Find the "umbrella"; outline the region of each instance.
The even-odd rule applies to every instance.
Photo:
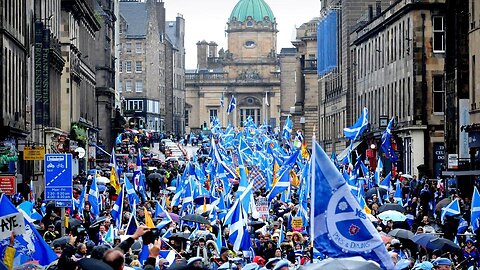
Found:
[[[81,224],[81,221],[77,219],[73,218],[69,218],[68,224],[69,222],[69,228],[73,228]],[[55,222],[55,226],[56,228],[58,227],[60,228],[62,223],[62,222],[63,221],[59,220]]]
[[[247,224],[255,229],[254,230],[260,229],[261,228],[266,225],[265,222],[261,221],[253,221]]]
[[[188,221],[196,223],[205,224],[210,224],[210,222],[205,218],[200,215],[192,214],[188,214],[190,215],[186,215],[180,218],[181,220]]]
[[[427,243],[426,248],[433,250],[437,250],[438,249],[444,251],[444,250],[453,251],[457,251],[461,249],[459,245],[455,244],[453,241],[443,238],[437,238],[431,240]]]
[[[372,195],[378,195],[379,193],[382,197],[387,194],[387,190],[383,188],[377,187],[375,187],[370,189],[366,192],[365,193],[365,198],[370,198],[374,196]]]
[[[96,219],[94,223],[90,225],[90,228],[98,227],[99,225],[108,219],[108,217],[102,216],[104,217],[100,217]]]
[[[426,247],[426,246],[430,241],[439,238],[433,234],[427,233],[422,233],[420,234],[414,235],[411,239],[413,242],[421,246]]]
[[[376,270],[376,269],[380,270],[381,268],[376,262],[372,261],[368,261],[363,258],[359,256],[354,257],[340,258],[328,258],[319,262],[320,263],[310,264],[304,267],[305,270],[363,270]]]
[[[174,233],[167,238],[170,239],[176,239],[185,240],[189,240],[190,233],[189,235],[189,233],[177,232],[179,233]]]
[[[220,270],[225,269],[225,270],[229,269],[233,269],[234,267],[236,270],[236,265],[232,263],[232,267],[230,264],[230,262],[226,262],[224,263],[219,267],[216,269]]]
[[[400,177],[411,179],[413,178],[411,175],[407,174],[401,174]]]
[[[173,221],[178,223],[180,219],[178,215],[178,214],[173,213],[169,213],[169,214]],[[160,213],[159,217],[160,217],[164,218],[165,216],[165,214],[164,213]]]
[[[202,213],[209,212],[215,207],[210,204],[206,204],[205,206],[202,205],[198,207],[195,211],[195,214],[197,214],[201,215]]]
[[[96,177],[97,184],[104,185],[111,182],[110,181],[108,178],[107,178],[103,176],[98,176],[100,177]]]
[[[152,173],[148,175],[147,180],[150,180],[148,181],[153,182],[155,180],[159,181],[163,180],[163,176],[158,173]]]
[[[405,210],[401,205],[393,203],[388,203],[386,204],[382,204],[384,205],[380,206],[378,210],[380,213],[385,211],[392,210],[397,211],[403,213]]]
[[[25,263],[21,265],[13,267],[13,270],[41,270],[45,269],[45,268],[41,266],[37,263],[31,261],[26,263]]]
[[[442,208],[444,208],[446,206],[450,203],[451,203],[451,199],[449,198],[445,198],[441,200],[437,203],[435,211],[437,212],[441,212]]]
[[[397,211],[392,210],[388,210],[379,214],[378,217],[382,219],[383,220],[401,221],[405,221],[406,220],[406,216],[403,214]]]
[[[378,222],[378,219],[374,216],[370,214],[367,214],[367,216],[371,222]]]
[[[411,239],[414,235],[411,231],[404,229],[397,228],[389,232],[388,235],[392,236],[396,238],[407,239]]]
[[[70,238],[70,236],[65,236],[54,240],[53,242],[52,240],[51,246],[59,245],[61,246],[65,245],[69,242]]]

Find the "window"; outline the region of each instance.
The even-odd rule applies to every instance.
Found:
[[[132,81],[130,80],[126,80],[125,83],[125,91],[127,92],[131,92],[132,90]]]
[[[135,83],[135,92],[142,92],[143,90],[143,82],[139,80],[138,79]]]
[[[210,120],[217,117],[218,116],[218,112],[217,109],[210,109],[209,112]]]
[[[433,84],[432,88],[433,92],[433,112],[436,113],[443,113],[444,111],[445,105],[444,107],[445,102],[444,91],[444,82],[443,75],[439,75],[441,76],[433,76],[432,79]]]
[[[141,111],[143,111],[143,100],[129,100],[128,103],[128,110]]]
[[[436,52],[443,52],[445,51],[444,36],[445,38],[444,21],[442,16],[435,16],[432,18],[433,24],[433,51]]]
[[[123,87],[123,82],[121,81],[119,81],[118,88],[118,92],[120,93],[124,90],[122,89]]]
[[[126,43],[125,45],[125,49],[126,53],[131,53],[132,51],[132,44],[130,43]]]
[[[132,61],[125,61],[125,65],[126,73],[131,73],[132,71]]]
[[[185,110],[185,126],[188,127],[189,125],[189,110]]]
[[[138,73],[142,73],[142,61],[136,61],[135,64],[135,72]]]
[[[122,73],[123,71],[123,61],[119,61],[119,73]]]
[[[135,52],[138,53],[143,53],[142,43],[136,43],[135,46]]]

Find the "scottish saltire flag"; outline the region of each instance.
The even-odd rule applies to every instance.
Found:
[[[127,195],[130,205],[132,205],[135,203],[139,203],[140,201],[140,199],[137,194],[134,187],[124,173],[125,192],[126,190]]]
[[[84,218],[83,215],[84,208],[85,204],[86,196],[87,184],[85,184],[82,190],[81,194],[79,198],[78,212],[81,217]]]
[[[290,157],[282,166],[280,169],[278,180],[267,195],[267,201],[270,202],[275,196],[281,192],[285,191],[290,185],[290,171],[295,164],[295,163],[300,152],[299,150],[296,150]]]
[[[231,100],[227,109],[227,113],[230,114],[236,107],[236,100],[234,95],[233,94]]]
[[[223,109],[224,105],[224,94],[223,91],[220,99],[220,105]]]
[[[104,240],[109,243],[113,243],[116,236],[116,229],[114,229],[113,224],[111,224],[105,236],[105,239]]]
[[[480,194],[476,186],[475,185],[472,198],[471,207],[471,225],[474,232],[480,227]]]
[[[391,174],[391,173],[390,171],[387,175],[382,181],[379,185],[379,187],[386,189],[388,193],[390,190]]]
[[[247,229],[247,218],[248,220],[247,214],[244,210],[239,200],[238,199],[230,211],[231,213],[231,222],[229,228],[230,231],[229,240],[233,245],[234,251],[240,251],[249,249],[251,245],[250,235]]]
[[[169,263],[168,269],[174,266],[176,261],[175,258],[175,251],[173,250],[160,250],[159,255],[162,258],[168,261]]]
[[[374,176],[375,184],[379,185],[380,183],[381,178],[383,170],[383,163],[380,156],[378,159],[378,163],[376,168]]]
[[[122,223],[123,213],[124,192],[124,188],[122,188],[119,194],[111,212],[112,217],[114,221],[116,228],[121,228]]]
[[[25,201],[18,205],[17,208],[29,222],[33,223],[33,222],[38,220],[42,220],[42,215],[35,210],[34,205],[32,202],[28,201]]]
[[[132,213],[130,217],[129,221],[127,225],[126,231],[126,235],[133,235],[138,228],[138,220],[137,222],[135,215],[136,217],[136,211],[132,211]]]
[[[16,251],[14,261],[14,267],[35,259],[43,266],[47,265],[57,259],[57,257],[53,250],[44,240],[32,224],[26,219],[24,219],[25,224],[25,233],[16,236],[13,247]],[[0,216],[5,216],[19,212],[5,195],[1,195],[0,202]],[[4,239],[0,240],[0,253],[4,255],[4,251],[9,244],[9,237]]]
[[[394,195],[394,199],[399,205],[403,206],[403,198],[402,189],[400,183],[398,183],[397,182],[396,187]]]
[[[441,218],[442,224],[444,221],[446,216],[453,216],[461,214],[460,206],[459,201],[460,200],[456,199],[454,200],[446,206],[441,209]]]
[[[288,115],[284,125],[282,134],[286,141],[289,142],[290,142],[291,138],[291,135],[293,127],[293,123],[289,116]]]
[[[368,125],[368,109],[364,108],[359,118],[354,124],[354,125],[348,128],[344,128],[344,136],[352,141],[354,141],[361,136],[367,127]]]
[[[162,217],[163,219],[156,227],[159,229],[161,229],[169,223],[173,221],[169,213],[162,207],[158,201],[157,200],[156,205],[154,215],[155,218]]]
[[[394,122],[394,118],[392,117],[388,124],[388,125],[385,131],[383,132],[382,137],[382,142],[381,147],[387,158],[392,162],[397,162],[398,158],[391,144],[391,131],[393,127]]]
[[[123,135],[119,134],[118,135],[116,138],[116,143],[117,145],[122,143],[122,136]]]
[[[99,188],[98,190],[96,175],[97,175],[96,172],[93,178],[92,183],[93,184],[91,184],[88,196],[88,200],[91,205],[91,209],[92,215],[93,213],[95,217],[98,217],[100,212],[100,201]]]
[[[457,230],[457,234],[461,234],[465,233],[468,228],[468,222],[462,217],[461,216]]]
[[[222,247],[223,247],[222,234],[221,226],[217,226],[219,227],[218,232],[216,238],[216,244],[218,253],[219,255]]]
[[[140,176],[143,172],[143,168],[142,157],[141,149],[138,149],[137,154],[135,167],[133,175],[133,179],[132,177],[134,183],[133,183],[137,191],[140,191]]]
[[[368,218],[366,214],[360,206],[357,200],[351,193],[349,187],[340,173],[320,146],[314,141],[313,148],[311,170],[312,179],[311,190],[311,213],[310,224],[313,247],[327,256],[334,258],[360,256],[368,260],[373,260],[380,264],[383,269],[395,269],[392,261],[376,229]]]

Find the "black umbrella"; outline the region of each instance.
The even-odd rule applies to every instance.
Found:
[[[394,229],[387,234],[396,238],[407,239],[411,239],[414,235],[411,231],[404,229]]]
[[[265,222],[261,221],[253,221],[247,224],[252,227],[255,230],[262,228],[264,225],[265,227]]]
[[[391,210],[397,211],[401,213],[404,213],[405,211],[404,207],[400,206],[402,205],[391,203],[386,203],[388,204],[383,204],[383,205],[379,207],[378,212],[379,210],[379,213],[386,211]]]
[[[438,238],[436,235],[428,233],[422,233],[420,234],[414,235],[411,239],[413,242],[421,246],[426,247],[429,242],[433,240]]]
[[[69,222],[69,227],[70,229],[75,227],[79,225],[81,225],[81,221],[77,219],[73,218],[70,218],[68,224]],[[63,221],[59,220],[55,222],[55,228],[59,227],[60,229],[62,222]]]
[[[51,244],[51,246],[60,245],[62,246],[67,244],[69,242],[70,236],[65,236],[54,240]]]
[[[170,239],[176,239],[185,240],[189,240],[190,233],[189,235],[189,233],[179,232],[178,233],[174,233],[167,238]]]
[[[449,198],[445,198],[441,200],[436,204],[436,208],[435,211],[437,212],[441,212],[442,208],[443,208],[448,205],[451,201],[451,199]]]
[[[187,221],[188,221],[196,223],[205,224],[210,224],[210,223],[207,219],[200,215],[190,214],[179,218],[182,220]]]
[[[377,187],[375,187],[370,189],[366,192],[365,193],[365,198],[370,198],[374,196],[372,195],[380,195],[382,197],[386,195],[387,194],[387,190],[383,188]]]
[[[435,238],[437,239],[433,239],[427,243],[426,248],[433,250],[437,250],[438,249],[444,251],[451,251],[455,252],[461,250],[461,247],[453,242],[453,241],[443,238]]]
[[[148,175],[147,180],[150,180],[148,181],[153,182],[155,180],[160,181],[164,178],[163,177],[161,174],[157,173],[152,173]]]
[[[93,224],[91,224],[90,228],[92,228],[100,226],[100,224],[107,220],[109,218],[104,216],[102,217],[97,218]]]

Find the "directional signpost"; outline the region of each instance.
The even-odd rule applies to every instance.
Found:
[[[57,207],[69,207],[72,205],[73,195],[72,178],[73,180],[72,159],[72,154],[46,154],[45,157],[45,199],[48,201],[55,201]]]

